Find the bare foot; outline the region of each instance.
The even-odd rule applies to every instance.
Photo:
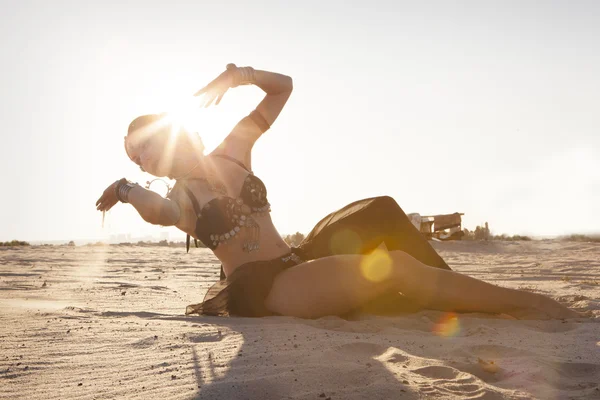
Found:
[[[579,318],[583,315],[573,310],[572,310],[558,302],[548,297],[541,295],[542,298],[540,302],[541,309],[555,319],[562,319]]]
[[[515,309],[507,314],[519,319],[539,319],[543,320],[554,319],[560,319],[581,318],[583,315],[564,306],[558,302],[546,296],[539,294],[534,294],[535,296],[534,301],[527,306]]]

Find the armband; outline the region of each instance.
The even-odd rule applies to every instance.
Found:
[[[261,132],[262,133],[266,132],[269,128],[270,130],[270,125],[264,117],[259,111],[255,110],[250,113],[248,117],[258,126]]]

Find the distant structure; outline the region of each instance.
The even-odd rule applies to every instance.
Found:
[[[122,243],[131,242],[131,234],[114,234],[110,235],[110,243]]]
[[[452,214],[445,214],[429,216],[422,216],[417,213],[407,214],[413,224],[427,239],[450,240],[460,240],[464,234],[462,228],[462,216],[465,214],[456,212]]]

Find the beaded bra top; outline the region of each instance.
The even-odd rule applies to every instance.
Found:
[[[258,250],[260,228],[252,216],[263,215],[271,211],[267,196],[267,191],[264,183],[236,159],[223,155],[213,155],[217,157],[224,158],[235,163],[250,173],[245,179],[240,193],[237,198],[227,196],[223,184],[219,187],[210,187],[213,191],[224,194],[213,199],[201,207],[197,199],[190,189],[183,183],[183,187],[191,201],[197,217],[194,235],[213,251],[222,243],[226,243],[234,238],[239,237],[243,251],[250,252]],[[205,182],[211,186],[210,182],[203,178],[195,178]],[[189,247],[189,234],[187,242]]]

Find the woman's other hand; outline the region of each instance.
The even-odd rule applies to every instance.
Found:
[[[98,211],[107,211],[111,209],[118,201],[116,193],[116,187],[119,181],[115,181],[115,182],[108,186],[104,191],[101,197],[97,200],[96,205]]]
[[[232,87],[234,82],[234,73],[237,68],[234,64],[228,64],[225,71],[212,81],[193,95],[198,96],[205,95],[205,96],[202,102],[204,107],[208,107],[216,100],[215,105],[218,105],[228,89]]]

